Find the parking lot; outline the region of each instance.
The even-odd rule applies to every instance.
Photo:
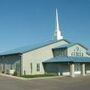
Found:
[[[22,80],[10,78],[8,77],[0,76],[0,90],[90,90],[90,76],[80,77],[70,78],[72,77],[62,77],[58,78],[46,79],[42,79],[28,80]]]

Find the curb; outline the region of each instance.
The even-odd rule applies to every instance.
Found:
[[[5,74],[0,73],[0,76],[9,77],[9,78],[18,79],[25,80],[25,78],[19,77],[14,76]]]
[[[28,78],[20,77],[9,75],[4,74],[0,73],[0,76],[9,77],[10,78],[22,80],[34,80],[43,79],[47,79],[56,78],[65,77],[63,76],[53,76],[49,77],[51,76],[47,77],[42,77],[32,78]]]

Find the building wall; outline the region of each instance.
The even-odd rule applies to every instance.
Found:
[[[79,45],[75,45],[73,46],[69,48],[68,47],[67,53],[68,51],[68,56],[79,56],[86,57],[87,56],[86,51],[87,50]]]
[[[55,74],[59,75],[57,74],[65,76],[67,75],[70,75],[70,65],[67,63],[48,63],[43,66],[45,66],[44,69],[45,67],[45,72],[48,73],[57,73]]]
[[[20,61],[21,59],[19,55],[9,55],[5,56],[1,56],[0,59],[0,72],[7,73],[9,74],[10,72],[10,70],[16,71],[19,76],[20,74]]]
[[[42,64],[42,62],[53,57],[52,47],[53,48],[54,48],[61,45],[68,44],[66,41],[59,41],[61,42],[57,42],[50,45],[45,46],[35,50],[25,53],[22,55],[22,74],[44,74],[45,73],[44,68]],[[37,64],[40,64],[40,71],[37,71]]]

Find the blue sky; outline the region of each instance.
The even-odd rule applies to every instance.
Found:
[[[78,42],[84,45],[89,48],[90,48],[90,0],[0,0],[0,52],[3,51],[4,51],[18,47],[40,43],[51,40],[55,29],[55,11],[56,7],[58,9],[60,24],[63,36],[64,36],[64,38],[72,42]]]

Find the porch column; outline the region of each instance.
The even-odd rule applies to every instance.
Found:
[[[60,72],[58,72],[58,76],[60,76]]]
[[[85,64],[82,64],[81,67],[81,73],[84,77],[85,75]]]
[[[70,75],[71,77],[75,77],[74,70],[74,64],[72,64],[74,63],[70,64]]]
[[[58,65],[58,73],[57,71],[58,76],[62,75],[60,73],[60,65]]]

